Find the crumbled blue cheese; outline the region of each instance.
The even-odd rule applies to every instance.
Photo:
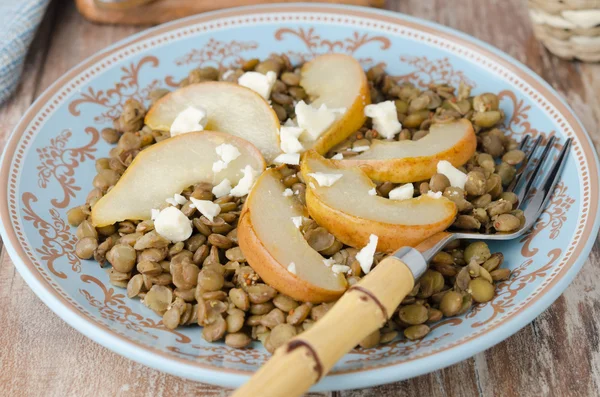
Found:
[[[208,200],[199,200],[191,197],[192,205],[203,215],[210,221],[213,222],[215,216],[217,216],[221,212],[221,208],[219,205]]]
[[[371,234],[369,238],[369,243],[359,251],[356,255],[356,259],[359,263],[361,268],[366,275],[370,272],[373,262],[374,255],[376,251],[378,240],[378,236]]]
[[[393,101],[386,101],[376,104],[367,105],[364,109],[364,114],[372,119],[373,128],[382,136],[389,139],[393,138],[398,133],[402,130],[402,126],[398,119],[396,107]]]
[[[343,160],[344,158],[343,154],[342,153],[339,153],[335,154],[335,155],[331,157],[331,159],[338,160]]]
[[[232,188],[231,183],[229,179],[225,178],[220,183],[213,187],[212,192],[215,196],[217,198],[219,198],[225,196],[229,194]]]
[[[153,221],[157,218],[160,213],[160,210],[158,209],[152,209],[151,212],[151,220],[153,220]]]
[[[237,185],[231,190],[230,194],[235,197],[241,197],[247,195],[255,182],[256,172],[249,164],[242,170],[243,176],[239,181]]]
[[[173,242],[177,242],[184,241],[190,237],[192,233],[192,223],[185,214],[175,207],[169,206],[164,209],[159,213],[154,221],[154,226],[157,233],[163,237]]]
[[[240,76],[238,80],[238,84],[246,87],[256,92],[260,95],[267,101],[270,97],[271,91],[277,79],[277,75],[274,71],[269,71],[265,74],[257,72],[247,72]]]
[[[280,129],[280,146],[283,152],[292,154],[294,153],[298,153],[304,150],[303,144],[299,140],[300,136],[304,130],[302,128],[295,126],[289,126],[283,125]]]
[[[315,108],[301,100],[295,107],[295,112],[298,126],[304,130],[304,131],[300,138],[306,141],[315,141],[331,126],[338,117],[346,111],[346,109],[328,109],[326,105],[322,104],[319,108]]]
[[[288,265],[287,269],[289,272],[295,275],[296,273],[296,266],[294,262],[292,262]]]
[[[194,131],[199,131],[204,130],[208,121],[207,117],[207,113],[205,109],[200,107],[196,108],[191,106],[179,113],[171,125],[170,130],[171,136],[174,136]]]
[[[437,172],[446,176],[450,182],[451,186],[456,187],[463,189],[467,180],[467,175],[458,169],[454,167],[451,163],[445,160],[440,160],[437,165]]]
[[[316,173],[309,173],[308,175],[315,179],[319,185],[320,186],[329,187],[331,186],[340,179],[343,175],[344,174],[331,174],[319,172],[314,172]]]
[[[369,190],[368,193],[371,196],[376,196],[377,194],[376,188],[373,188]]]
[[[408,183],[401,186],[395,188],[390,191],[388,195],[389,199],[396,200],[405,200],[413,198],[414,192],[414,187],[412,183]]]
[[[279,155],[272,161],[277,164],[282,164],[299,165],[300,159],[300,154],[298,153],[284,153]]]
[[[292,190],[293,189],[287,188],[286,188],[282,194],[285,197],[290,197],[294,194]]]

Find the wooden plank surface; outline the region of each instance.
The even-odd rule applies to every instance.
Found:
[[[591,256],[574,282],[550,308],[531,324],[510,338],[485,352],[446,369],[406,381],[369,389],[318,394],[322,396],[366,397],[419,396],[581,396],[600,395],[600,360],[598,326],[600,314],[600,246],[597,241]],[[0,254],[0,323],[3,327],[0,343],[0,396],[173,396],[178,395],[227,396],[227,390],[184,380],[164,374],[123,358],[96,344],[64,323],[41,302],[16,272],[6,252]],[[526,64],[558,90],[575,110],[591,134],[597,149],[600,145],[600,66],[565,62],[549,55],[533,37],[523,0],[394,0],[388,2],[388,8],[441,23],[456,28],[494,45]],[[27,60],[21,84],[16,93],[0,110],[0,148],[21,115],[37,96],[57,78],[83,59],[110,44],[142,29],[137,27],[98,26],[85,21],[76,11],[71,1],[61,1],[52,5],[36,38]]]

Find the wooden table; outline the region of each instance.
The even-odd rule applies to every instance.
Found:
[[[370,389],[316,394],[322,396],[366,397],[371,396],[537,396],[541,395],[570,396],[600,395],[600,353],[599,348],[600,288],[600,246],[597,242],[588,261],[574,282],[552,306],[531,324],[510,338],[487,351],[446,369],[406,381]],[[178,395],[227,396],[228,390],[176,378],[132,362],[96,344],[64,323],[41,302],[15,270],[6,251],[2,251],[0,259],[0,391],[1,396],[111,396],[124,395],[173,396]],[[389,2],[389,8],[456,28],[492,44],[526,64],[550,83],[566,98],[592,135],[596,148],[600,147],[600,66],[566,62],[551,56],[534,38],[523,0],[396,0]],[[0,147],[4,146],[9,133],[23,113],[43,90],[75,64],[108,45],[143,29],[138,27],[96,26],[86,21],[77,13],[71,1],[54,2],[48,11],[28,57],[21,84],[14,96],[0,110]]]

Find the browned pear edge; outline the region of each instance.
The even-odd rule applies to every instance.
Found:
[[[97,221],[97,212],[99,208],[110,200],[112,192],[119,188],[119,184],[125,183],[132,173],[131,171],[136,164],[143,161],[146,156],[156,150],[162,150],[163,146],[171,143],[177,140],[182,140],[194,138],[196,136],[205,135],[209,134],[215,136],[220,136],[231,142],[235,140],[236,146],[243,146],[248,148],[248,150],[253,157],[261,161],[261,170],[266,169],[266,163],[260,151],[251,143],[242,138],[223,132],[203,130],[205,131],[198,131],[182,134],[169,138],[150,146],[139,153],[134,159],[113,188],[108,193],[98,200],[91,210],[91,218],[92,224],[96,227],[101,227],[110,225],[120,221],[128,220],[149,220],[151,215],[150,210],[148,212],[148,216],[143,218],[111,219],[104,222]]]
[[[316,303],[332,301],[338,299],[345,291],[329,290],[312,284],[289,272],[286,267],[277,261],[271,254],[268,248],[265,246],[256,233],[252,225],[249,204],[251,197],[249,196],[243,208],[238,224],[237,230],[238,244],[244,255],[248,263],[265,282],[281,293],[300,301]]]
[[[434,234],[446,229],[453,223],[457,213],[456,205],[451,201],[443,197],[439,199],[432,198],[425,196],[415,199],[420,200],[434,200],[446,207],[448,215],[445,219],[432,224],[422,225],[407,225],[391,224],[359,217],[345,213],[324,203],[309,185],[307,186],[305,198],[310,216],[321,226],[325,228],[344,244],[360,249],[367,245],[371,234],[378,235],[377,252],[392,252],[404,246],[415,246]],[[310,178],[306,175],[310,172],[306,161],[308,157],[316,157],[315,152],[307,152],[304,156],[301,171],[306,182]],[[333,163],[333,160],[322,159]]]
[[[305,71],[313,62],[320,61],[324,58],[339,57],[347,58],[349,62],[353,63],[361,72],[360,74],[362,82],[361,89],[350,108],[348,108],[342,117],[334,122],[334,124],[326,131],[322,135],[311,148],[315,150],[320,154],[325,154],[333,147],[344,140],[350,135],[362,127],[366,119],[364,112],[364,108],[371,103],[370,91],[366,75],[359,62],[351,56],[344,54],[325,54],[319,56],[311,61],[306,63],[302,67],[301,72]]]
[[[170,125],[153,125],[151,121],[153,114],[158,110],[161,105],[170,100],[170,97],[176,94],[180,95],[183,91],[197,89],[198,87],[203,88],[207,88],[214,86],[222,87],[227,86],[235,87],[237,89],[244,90],[254,95],[265,103],[266,107],[270,110],[272,116],[277,126],[280,125],[279,119],[274,111],[263,97],[254,91],[248,88],[235,83],[222,81],[211,81],[207,82],[203,82],[191,84],[177,89],[162,97],[153,104],[145,116],[144,123],[155,130],[168,131],[170,130]]]
[[[461,140],[452,147],[447,150],[438,153],[432,156],[426,156],[380,160],[370,159],[366,160],[354,159],[332,160],[337,167],[344,168],[349,168],[358,166],[372,179],[378,181],[387,181],[397,183],[404,183],[427,180],[437,172],[437,163],[442,160],[446,160],[456,167],[464,165],[474,154],[477,146],[477,139],[472,126],[471,122],[465,119],[462,119],[456,122],[465,125],[466,132]]]

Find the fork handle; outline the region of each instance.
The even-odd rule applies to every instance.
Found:
[[[414,281],[426,268],[425,261],[420,253],[412,248],[405,248],[406,255],[398,254],[385,258],[371,272],[350,288],[330,310],[315,325],[277,349],[271,359],[259,369],[251,379],[234,393],[231,397],[294,397],[302,395],[334,366],[336,362],[370,334],[383,326],[401,302],[414,287]]]

